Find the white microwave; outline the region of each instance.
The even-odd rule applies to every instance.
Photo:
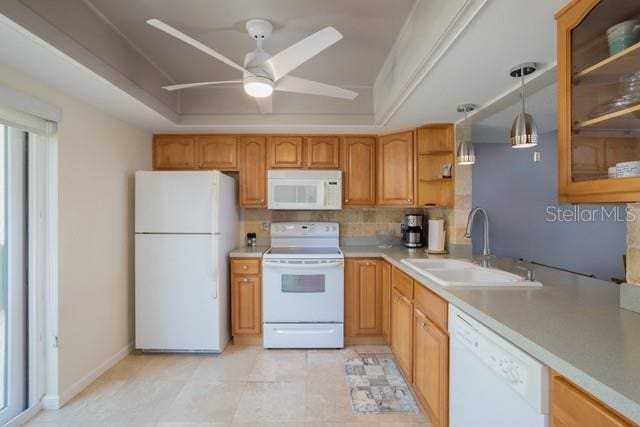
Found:
[[[278,210],[338,210],[342,208],[342,171],[334,170],[268,170],[268,208]]]

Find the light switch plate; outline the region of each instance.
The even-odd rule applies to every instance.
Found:
[[[541,151],[534,151],[533,154],[533,159],[534,163],[537,163],[541,161]]]

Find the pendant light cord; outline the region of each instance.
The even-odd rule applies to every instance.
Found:
[[[522,108],[522,112],[525,113],[525,106],[524,87],[525,83],[524,82],[524,69],[522,69],[521,72],[521,90]]]

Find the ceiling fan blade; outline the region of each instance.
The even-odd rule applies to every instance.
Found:
[[[184,84],[180,84],[165,86],[161,87],[166,90],[171,91],[189,88],[205,86],[213,85],[230,84],[239,84],[243,82],[240,80],[234,80],[232,81],[222,81],[204,82]]]
[[[200,42],[176,29],[157,19],[151,19],[146,22],[152,26],[184,42],[234,68],[242,72],[249,72],[241,66],[227,58],[221,54]]]
[[[354,100],[358,95],[358,93],[335,86],[292,76],[284,76],[277,84],[274,90],[280,91],[300,93],[318,95],[345,99]]]
[[[272,98],[270,95],[269,97],[257,98],[257,97],[253,99],[255,99],[261,113],[264,114],[271,114],[273,109],[272,108]]]
[[[314,56],[343,38],[342,34],[334,28],[330,26],[317,32],[294,44],[274,55],[265,62],[272,70],[274,74],[274,80],[276,81]]]

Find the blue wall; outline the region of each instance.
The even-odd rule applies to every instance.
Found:
[[[607,281],[612,277],[624,277],[622,256],[626,251],[626,225],[624,221],[603,217],[602,208],[607,209],[607,214],[616,208],[623,217],[625,205],[581,205],[583,219],[595,218],[593,222],[559,221],[547,221],[555,216],[556,208],[574,210],[575,206],[557,204],[557,133],[553,132],[541,136],[540,145],[535,149],[511,149],[508,143],[494,144],[478,143],[474,145],[478,161],[473,167],[473,206],[482,206],[489,212],[492,254],[520,258],[589,275],[592,274]],[[482,227],[477,216],[473,233],[474,253],[481,253],[482,239]],[[542,161],[538,163],[533,162],[533,150],[542,151]],[[549,205],[553,215],[547,211]]]

